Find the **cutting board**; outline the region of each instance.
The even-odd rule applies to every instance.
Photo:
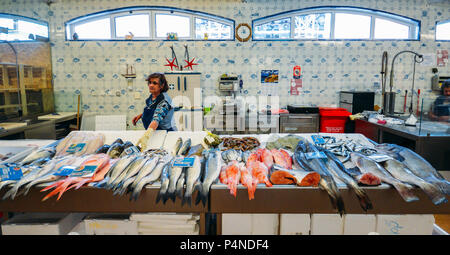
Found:
[[[7,123],[0,123],[0,127],[2,127],[6,129],[7,130],[11,129],[23,127],[28,125],[25,123],[17,123],[9,122]]]

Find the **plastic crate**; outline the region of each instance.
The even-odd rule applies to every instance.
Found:
[[[319,108],[320,120],[320,132],[329,133],[344,133],[345,125],[346,122],[351,113],[344,108],[329,108],[321,107]]]

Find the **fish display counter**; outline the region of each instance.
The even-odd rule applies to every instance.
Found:
[[[155,131],[149,137],[143,150],[137,145],[146,131],[73,131],[65,138],[35,149],[27,156],[11,165],[2,165],[2,180],[0,184],[0,212],[93,212],[112,213],[135,212],[179,212],[200,213],[201,233],[206,233],[206,214],[217,214],[219,219],[222,213],[315,213],[350,214],[450,214],[450,206],[448,202],[449,184],[428,162],[409,149],[393,144],[378,144],[359,134],[310,133],[294,134],[216,135],[206,131],[193,132],[185,131]],[[4,173],[12,169],[20,169],[22,176],[16,177]]]

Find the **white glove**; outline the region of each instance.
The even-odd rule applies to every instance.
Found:
[[[138,140],[137,145],[138,146],[140,147],[142,152],[144,152],[145,151],[147,147],[148,141],[153,134],[154,130],[152,128],[148,128],[147,130],[142,137]]]

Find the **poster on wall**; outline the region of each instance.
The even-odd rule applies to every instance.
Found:
[[[301,67],[299,66],[295,66],[293,69],[293,79],[291,79],[290,86],[290,94],[293,95],[299,95],[302,88],[301,69]]]
[[[437,50],[437,66],[440,67],[445,67],[448,61],[448,50]]]
[[[267,96],[277,96],[278,94],[279,70],[261,70],[261,94]]]

